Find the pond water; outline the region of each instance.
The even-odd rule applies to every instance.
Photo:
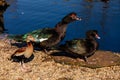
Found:
[[[83,38],[85,37],[85,33],[87,30],[94,29],[98,30],[99,34],[101,38],[102,39],[98,40],[100,46],[99,49],[103,50],[107,50],[116,52],[120,52],[120,46],[119,48],[120,42],[120,0],[110,0],[109,3],[106,3],[99,0],[7,0],[11,5],[11,6],[7,8],[6,12],[4,14],[4,23],[5,27],[8,31],[9,34],[22,34],[38,29],[46,27],[54,27],[56,23],[60,21],[65,15],[71,12],[75,12],[84,20],[80,21],[77,21],[69,24],[67,29],[67,33],[65,38],[63,42],[61,43],[64,43],[64,41],[73,39],[78,38]]]

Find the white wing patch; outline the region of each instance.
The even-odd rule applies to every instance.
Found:
[[[40,42],[42,42],[48,39],[49,38],[43,38],[39,39]]]
[[[42,42],[48,39],[49,38],[43,38],[39,39],[36,39],[36,41]],[[35,36],[38,38],[38,35]]]

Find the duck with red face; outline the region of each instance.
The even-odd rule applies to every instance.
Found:
[[[47,49],[49,49],[54,46],[55,46],[61,42],[64,38],[66,34],[66,30],[68,26],[68,24],[74,21],[78,21],[76,20],[80,21],[82,19],[80,18],[79,18],[75,12],[72,12],[68,14],[64,17],[63,18],[61,21],[56,24],[54,28],[45,28],[38,30],[36,30],[32,32],[28,33],[24,35],[24,38],[26,38],[26,35],[30,34],[31,35],[34,37],[35,41],[33,42],[38,43],[37,46],[39,47],[47,53]]]

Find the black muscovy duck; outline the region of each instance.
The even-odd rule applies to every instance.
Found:
[[[15,39],[18,41],[19,40],[20,41],[24,41],[25,40],[27,35],[29,35],[29,34],[33,36],[35,40],[33,41],[36,42],[40,43],[40,45],[39,46],[43,49],[45,50],[46,49],[56,45],[65,37],[66,29],[69,23],[70,23],[77,20],[81,20],[81,18],[78,18],[76,13],[74,12],[72,12],[70,13],[64,17],[61,21],[56,24],[54,28],[45,28],[33,31],[29,33],[23,35],[13,36],[15,35],[9,37]]]
[[[66,43],[62,45],[60,45],[60,49],[68,53],[70,53],[74,55],[77,55],[77,57],[82,57],[87,63],[87,57],[88,57],[94,54],[95,52],[98,48],[98,43],[95,39],[95,38],[100,39],[99,35],[98,37],[98,32],[95,30],[90,30],[86,32],[86,38],[84,39],[75,39],[68,41],[66,41]]]

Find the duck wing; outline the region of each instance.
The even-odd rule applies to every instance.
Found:
[[[26,47],[24,47],[17,49],[14,53],[13,55],[16,56],[20,56],[24,55],[25,51],[26,51]]]
[[[23,58],[26,48],[27,47],[23,47],[18,49],[11,55],[12,56],[8,59],[11,60],[14,62],[20,62]]]
[[[38,40],[38,42],[42,42],[42,41],[46,40],[52,36],[55,32],[53,28],[42,28],[44,29],[35,30],[31,32],[24,35],[23,38],[24,39],[26,39],[27,35],[32,35],[35,39],[36,43]]]
[[[25,41],[23,38],[24,35],[22,34],[17,35],[13,34],[9,34],[7,37],[8,39],[12,39],[19,42]]]
[[[52,28],[44,28],[42,29],[34,30],[34,31],[26,33],[27,34],[21,34],[15,35],[11,34],[7,36],[7,38],[12,39],[19,42],[26,41],[26,39],[28,35],[32,35],[36,40],[37,41],[38,39],[38,42],[41,38],[41,40],[45,40],[53,35],[51,34],[54,34],[54,29]]]
[[[86,40],[84,39],[73,39],[75,40],[66,41],[66,44],[64,45],[65,51],[69,52],[70,53],[74,53],[82,55],[82,54],[86,53],[86,49],[85,44],[84,44]]]

